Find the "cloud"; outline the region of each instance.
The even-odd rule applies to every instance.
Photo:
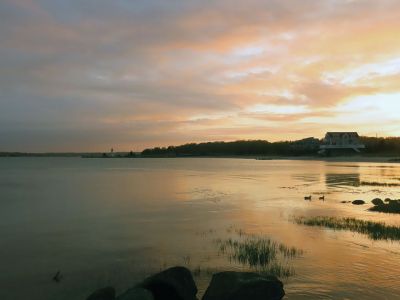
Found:
[[[47,151],[83,149],[100,150],[111,144],[122,149],[141,148],[163,144],[221,139],[262,138],[276,140],[282,137],[296,138],[302,135],[321,135],[325,129],[330,130],[341,117],[341,108],[366,96],[377,100],[377,107],[395,107],[389,95],[399,93],[398,54],[400,50],[398,31],[400,27],[400,2],[395,0],[333,1],[250,0],[245,2],[236,0],[208,1],[115,1],[7,0],[0,3],[0,98],[1,150],[28,150]],[[350,122],[353,130],[370,132],[367,112],[356,112],[358,106],[352,106],[358,122]],[[381,134],[400,134],[389,124],[381,124]],[[266,111],[250,111],[255,107],[274,108]],[[345,115],[351,118],[351,110]]]

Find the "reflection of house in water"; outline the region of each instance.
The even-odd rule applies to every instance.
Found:
[[[361,182],[359,173],[350,173],[346,174],[340,173],[326,173],[325,176],[325,182],[327,187],[349,186],[360,186],[360,182]]]
[[[357,132],[327,132],[323,141],[322,145],[320,145],[320,149],[319,153],[324,153],[333,150],[351,149],[357,152],[360,152],[360,149],[364,149],[366,147],[360,142],[359,136]]]
[[[317,183],[321,181],[320,174],[294,174],[293,173],[292,178],[298,180],[302,182],[309,183],[313,183],[313,184]]]

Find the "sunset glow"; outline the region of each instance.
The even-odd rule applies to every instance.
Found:
[[[313,136],[321,138],[326,131],[358,131],[361,135],[400,136],[400,0],[316,0],[294,1],[289,0],[249,1],[106,1],[4,0],[0,5],[0,151],[102,151],[111,147],[121,150],[141,150],[147,147],[205,141],[249,139],[282,140]]]

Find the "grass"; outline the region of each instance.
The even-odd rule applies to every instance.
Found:
[[[385,223],[361,220],[353,218],[339,218],[333,217],[319,216],[310,218],[302,217],[298,217],[293,220],[297,223],[309,226],[313,226],[324,227],[336,230],[348,230],[359,233],[366,234],[370,238],[374,240],[400,240],[400,227],[387,225]]]
[[[362,186],[375,186],[392,187],[396,187],[400,186],[400,184],[398,183],[393,183],[377,182],[361,181],[360,184]]]
[[[241,238],[237,239],[217,240],[216,241],[219,246],[220,253],[228,255],[229,259],[256,270],[257,271],[264,274],[271,274],[280,277],[288,277],[294,275],[294,269],[288,266],[289,260],[302,255],[303,251],[294,247],[288,247],[283,244],[277,243],[268,238],[245,235],[242,231],[237,231]]]

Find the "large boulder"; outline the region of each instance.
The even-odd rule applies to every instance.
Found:
[[[97,290],[90,295],[87,299],[88,300],[114,300],[115,298],[115,293],[116,293],[114,288],[109,286],[110,287],[107,287]]]
[[[374,204],[375,206],[379,205],[383,205],[384,203],[384,201],[383,200],[379,198],[376,198],[371,201],[373,205]]]
[[[173,267],[166,270],[156,274],[146,279],[140,284],[137,286],[148,290],[152,293],[155,300],[161,300],[165,299],[172,300],[197,300],[196,296],[197,292],[197,288],[193,279],[191,272],[187,268],[183,267]]]
[[[275,276],[262,276],[256,273],[238,272],[222,272],[213,275],[211,282],[202,299],[203,300],[278,300],[282,299],[285,294],[282,282],[278,280]]]
[[[116,298],[116,300],[154,300],[153,294],[150,291],[143,288],[131,288]]]
[[[352,201],[352,204],[357,205],[361,205],[365,204],[365,201],[363,200],[356,200]]]

